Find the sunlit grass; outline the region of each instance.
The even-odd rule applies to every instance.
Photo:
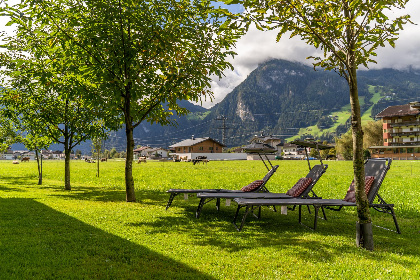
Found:
[[[420,202],[418,198],[420,177],[420,161],[394,161],[381,189],[381,195],[388,203],[394,203],[402,235],[374,227],[375,252],[369,252],[355,247],[355,209],[351,208],[337,212],[327,211],[328,221],[320,220],[315,232],[298,224],[296,210],[286,216],[264,208],[261,221],[249,217],[242,232],[237,232],[231,223],[236,207],[223,205],[218,213],[213,203],[206,204],[199,220],[194,217],[198,201],[194,196],[185,201],[182,196],[176,197],[170,209],[165,211],[168,195],[165,191],[170,188],[222,188],[237,189],[265,175],[267,171],[261,161],[213,161],[205,165],[192,165],[192,163],[154,162],[135,164],[133,172],[135,180],[137,203],[125,203],[124,162],[111,161],[100,164],[100,178],[96,177],[96,165],[75,161],[71,162],[72,191],[64,191],[64,161],[44,161],[44,184],[38,187],[35,162],[14,165],[9,161],[0,161],[0,279],[214,279],[284,279],[299,278],[362,279],[419,279],[420,255]],[[352,179],[352,162],[328,161],[329,168],[314,189],[323,198],[343,198]],[[267,186],[272,192],[284,192],[308,172],[307,162],[303,161],[275,161],[280,167]],[[371,211],[374,224],[394,228],[391,216]],[[307,223],[312,222],[312,216],[306,213]]]

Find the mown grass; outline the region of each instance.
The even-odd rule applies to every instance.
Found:
[[[355,247],[355,229],[356,213],[352,207],[338,212],[327,211],[328,221],[320,220],[316,232],[297,224],[297,211],[289,211],[287,216],[264,208],[261,221],[249,217],[242,232],[237,232],[231,223],[236,207],[223,205],[218,213],[212,203],[206,204],[199,220],[194,217],[198,201],[195,197],[185,200],[181,196],[176,197],[172,207],[165,211],[168,195],[164,192],[170,188],[223,188],[236,189],[265,175],[266,170],[260,161],[211,162],[207,165],[194,165],[190,163],[154,162],[134,165],[137,203],[126,203],[124,185],[124,161],[101,162],[100,178],[96,177],[95,165],[77,161],[71,162],[72,192],[63,189],[64,161],[44,161],[44,185],[37,186],[35,162],[14,165],[9,161],[0,161],[0,279],[294,279],[298,278],[331,279],[420,279],[420,203],[418,196],[420,189],[420,162],[394,161],[381,189],[382,198],[394,204],[402,234],[374,227],[375,252],[371,252]],[[352,162],[330,161],[328,170],[315,187],[317,194],[325,198],[343,198],[352,179]],[[284,192],[307,172],[307,163],[303,161],[275,161],[280,167],[267,186],[274,192]],[[391,216],[372,211],[374,224],[394,228]],[[312,215],[306,215],[308,224],[312,221]]]

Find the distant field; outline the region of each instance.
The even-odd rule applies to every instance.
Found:
[[[237,232],[231,223],[236,207],[223,205],[218,213],[212,202],[204,206],[200,219],[194,218],[198,201],[194,196],[185,201],[182,196],[176,197],[171,208],[165,211],[168,195],[165,191],[170,188],[220,188],[237,189],[265,175],[267,171],[261,161],[230,161],[210,162],[206,165],[195,165],[191,163],[151,162],[133,165],[137,199],[136,203],[125,203],[124,161],[110,161],[100,164],[100,178],[96,177],[96,165],[78,161],[71,161],[72,191],[64,191],[64,161],[44,161],[44,184],[38,187],[35,161],[14,165],[9,161],[0,161],[0,279],[300,279],[304,278],[327,279],[420,279],[420,253],[420,161],[394,161],[381,189],[381,195],[388,203],[394,203],[402,235],[374,227],[375,252],[369,252],[355,247],[355,230],[356,214],[353,208],[335,212],[327,210],[328,221],[320,220],[316,232],[299,225],[297,211],[292,211],[286,216],[264,208],[261,221],[249,216],[243,232]],[[328,161],[329,168],[313,190],[324,198],[343,198],[352,179],[352,163],[347,161]],[[285,192],[300,178],[306,175],[308,168],[306,161],[275,161],[280,167],[267,186],[273,192]],[[392,217],[372,211],[373,224],[394,229]],[[312,222],[312,216],[305,212],[306,222]]]

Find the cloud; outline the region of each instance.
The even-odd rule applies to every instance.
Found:
[[[226,71],[223,80],[213,79],[212,85],[212,89],[214,93],[214,98],[213,102],[203,102],[203,106],[208,108],[213,106],[220,101],[237,86],[261,63],[274,58],[300,62],[311,66],[311,61],[307,60],[306,57],[320,54],[320,50],[316,49],[312,46],[307,45],[297,37],[290,39],[285,35],[277,44],[276,41],[277,30],[261,32],[255,28],[251,28],[248,33],[239,40],[236,45],[236,51],[238,55],[230,61],[234,67],[234,71]],[[395,49],[389,46],[378,49],[376,58],[377,64],[369,64],[370,69],[392,68],[397,69],[404,69],[409,67],[420,68],[420,5],[420,1],[410,1],[406,6],[406,10],[396,10],[388,11],[389,17],[393,17],[405,14],[411,14],[411,20],[419,25],[406,25],[404,30],[400,32],[400,36],[396,43]]]

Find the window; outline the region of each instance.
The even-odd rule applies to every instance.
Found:
[[[218,150],[218,146],[216,146],[216,150]]]
[[[209,150],[212,151],[213,151],[213,147],[209,147]]]
[[[383,129],[385,130],[382,132],[386,133],[387,131],[387,129]]]
[[[199,150],[202,151],[205,149],[203,147],[199,147]]]
[[[407,148],[407,153],[413,153],[414,151],[414,149],[412,148]]]
[[[385,144],[387,141],[388,143],[388,139],[384,139]]]
[[[410,127],[410,131],[413,131],[414,130],[413,127]]]
[[[414,137],[410,137],[410,141],[414,141]]]
[[[399,149],[394,149],[393,152],[394,154],[398,154]]]
[[[181,148],[179,146],[178,151],[181,151]]]

